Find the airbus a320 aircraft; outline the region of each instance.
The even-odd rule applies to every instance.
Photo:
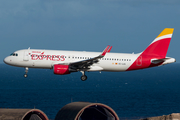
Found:
[[[24,77],[27,77],[28,69],[29,68],[36,68],[53,69],[54,73],[54,74],[61,75],[69,74],[72,72],[76,72],[80,71],[82,73],[81,80],[86,80],[87,76],[85,75],[85,71],[126,71],[142,69],[157,66],[163,65],[175,62],[176,61],[174,58],[166,57],[166,55],[169,45],[173,32],[174,28],[165,28],[155,39],[143,52],[137,54],[131,53],[133,54],[115,53],[110,53],[112,46],[107,46],[103,52],[102,53],[98,52],[92,52],[66,51],[54,50],[28,49],[20,50],[16,51],[9,56],[4,59],[4,62],[9,65],[20,67],[24,67],[25,68],[25,72]]]

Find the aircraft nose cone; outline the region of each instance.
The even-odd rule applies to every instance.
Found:
[[[10,60],[9,57],[6,57],[3,61],[5,62],[3,63],[9,64]]]
[[[7,58],[6,58],[2,61],[5,61],[3,62],[7,64]]]

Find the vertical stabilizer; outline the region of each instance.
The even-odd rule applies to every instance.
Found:
[[[127,71],[130,70],[142,69],[150,67],[152,67],[156,66],[161,65],[166,61],[167,61],[166,56],[171,39],[173,32],[174,29],[172,28],[165,28],[155,39],[144,51],[139,54],[137,58],[133,63],[127,70]],[[175,62],[175,59],[172,59],[172,61]]]
[[[168,49],[171,39],[173,32],[174,29],[172,28],[165,28],[155,39],[143,52],[142,55],[148,55],[149,57],[152,56],[150,57],[155,57],[159,59],[167,57],[166,56],[166,52],[167,54]]]

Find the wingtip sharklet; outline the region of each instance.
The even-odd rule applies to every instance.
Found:
[[[112,45],[108,50],[107,52],[109,53],[111,51],[112,47]]]
[[[108,50],[110,45],[108,45],[104,50],[101,55],[104,56],[106,55],[104,54],[106,54]]]
[[[101,55],[101,56],[105,56],[107,52],[110,52],[112,48],[112,45],[111,48],[109,44],[104,50]]]

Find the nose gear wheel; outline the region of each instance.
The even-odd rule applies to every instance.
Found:
[[[25,71],[24,77],[27,78],[28,74],[27,76],[28,70],[28,66],[27,68],[26,66]]]

